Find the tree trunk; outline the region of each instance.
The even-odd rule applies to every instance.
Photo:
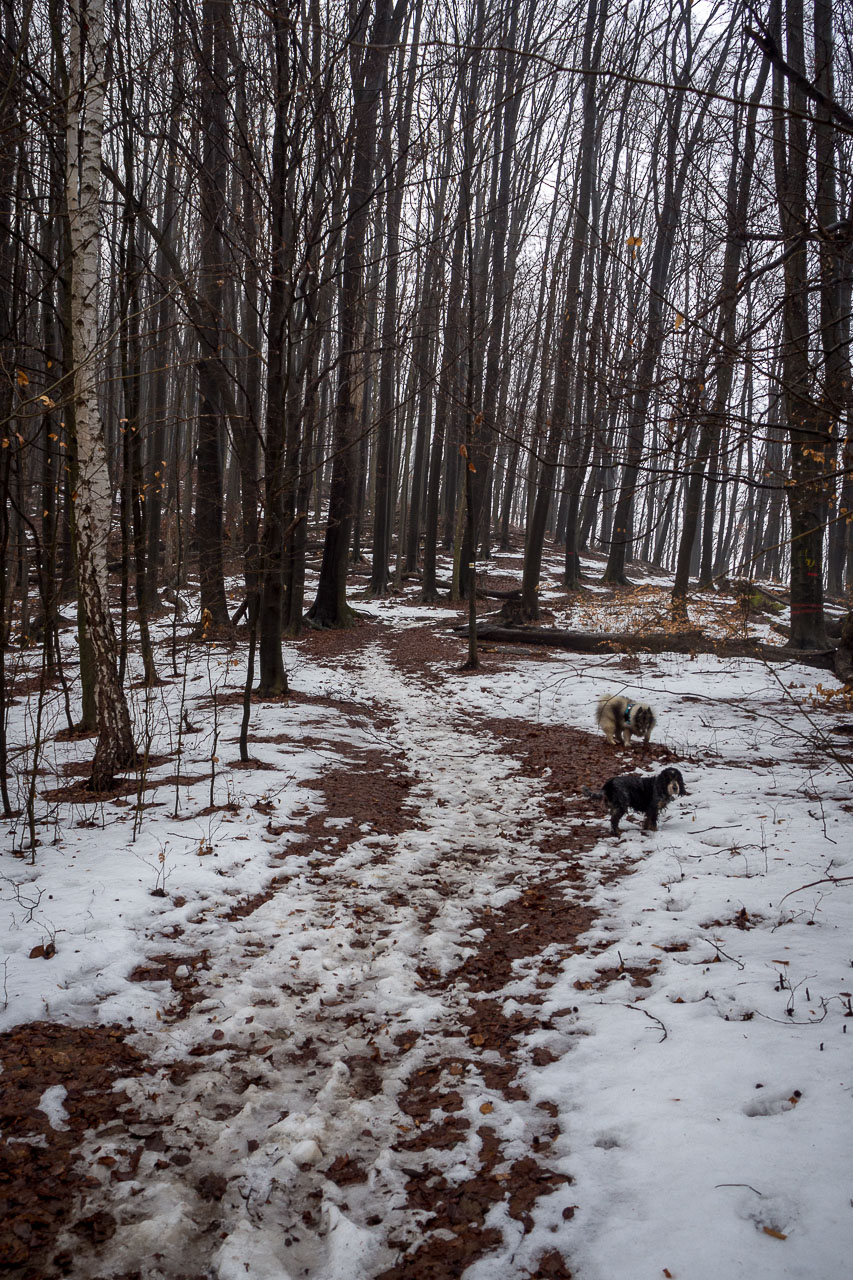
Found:
[[[339,371],[334,424],[334,456],[327,526],[317,594],[308,616],[316,626],[348,626],[354,617],[346,601],[346,576],[350,539],[354,477],[354,455],[360,406],[359,383],[361,345],[364,325],[364,251],[374,190],[373,181],[378,107],[390,52],[398,37],[407,0],[398,0],[394,10],[390,0],[375,0],[375,15],[368,40],[368,7],[361,11],[351,35],[350,60],[354,108],[351,182],[346,226],[344,234]]]
[[[381,329],[381,351],[378,381],[378,419],[376,446],[371,577],[367,594],[381,598],[388,593],[391,540],[393,433],[396,416],[395,391],[400,354],[398,333],[399,245],[399,230],[409,162],[409,143],[414,102],[422,7],[422,0],[418,0],[415,11],[408,69],[406,92],[399,95],[396,122],[398,149],[394,157],[389,85],[385,85],[382,140],[382,155],[387,172],[386,223],[386,272]]]
[[[422,599],[430,603],[438,598],[436,570],[442,461],[449,424],[455,421],[456,407],[462,397],[459,385],[460,335],[465,239],[465,213],[460,202],[454,231],[445,325],[428,476],[422,592]],[[447,452],[446,476],[455,475],[457,463],[452,446]]]
[[[692,164],[714,88],[725,63],[735,27],[733,20],[721,36],[721,49],[708,83],[709,94],[697,108],[689,134],[682,138],[685,95],[683,86],[691,80],[694,50],[689,15],[682,11],[676,20],[676,36],[680,27],[688,32],[684,62],[678,74],[678,87],[669,95],[666,124],[667,141],[660,214],[649,276],[646,326],[627,423],[627,450],[614,517],[610,553],[602,580],[615,584],[626,583],[625,565],[633,539],[633,510],[656,371],[666,333],[666,295],[687,176]]]
[[[195,535],[199,572],[202,627],[206,630],[229,626],[229,617],[224,586],[223,533],[223,477],[222,432],[225,407],[221,395],[222,369],[220,352],[223,340],[221,319],[225,278],[229,271],[223,229],[225,217],[228,145],[225,117],[227,62],[227,0],[203,0],[200,61],[202,150],[199,172],[201,259],[199,287],[203,333],[202,355],[197,367],[199,398]]]
[[[757,114],[767,77],[768,66],[765,62],[759,72],[743,131],[739,127],[739,109],[735,113],[733,124],[733,143],[727,195],[728,235],[724,258],[717,331],[718,359],[715,393],[712,405],[703,417],[694,459],[688,478],[672,598],[674,615],[683,620],[686,614],[686,598],[700,509],[705,470],[714,440],[725,417],[733,383],[736,353],[737,286],[755,159],[755,128]]]
[[[824,366],[823,391],[820,401],[829,416],[831,438],[827,460],[840,456],[841,483],[834,483],[836,512],[850,510],[853,499],[853,477],[851,473],[850,443],[847,434],[851,403],[850,320],[851,285],[853,262],[848,247],[846,255],[833,230],[838,222],[837,135],[829,112],[819,108],[815,136],[816,158],[816,213],[822,232],[820,244],[820,274],[821,334]],[[814,0],[815,84],[830,101],[835,97],[834,72],[834,37],[832,7],[828,0]],[[831,594],[841,595],[843,579],[846,518],[833,520],[829,530],[828,589]]]
[[[588,249],[589,219],[595,169],[596,103],[597,85],[594,76],[585,76],[583,84],[583,119],[575,179],[575,213],[562,325],[560,333],[549,431],[539,481],[535,504],[528,528],[522,587],[522,609],[527,618],[534,620],[539,617],[538,592],[547,519],[555,483],[556,467],[562,442],[566,436],[570,389],[574,380],[576,356],[575,345],[581,298],[581,274]],[[607,10],[607,0],[588,0],[582,65],[598,65]],[[576,447],[571,454],[572,459],[577,460],[580,451]],[[574,437],[580,433],[580,422],[575,422]],[[567,585],[574,588],[576,580]]]
[[[71,317],[77,469],[74,519],[80,598],[95,662],[95,691],[98,737],[90,784],[94,792],[109,789],[118,770],[133,763],[134,749],[128,706],[118,675],[114,632],[109,609],[107,550],[112,498],[103,431],[98,404],[98,377],[95,359],[98,343],[97,317],[99,232],[99,205],[105,85],[104,13],[102,0],[70,0],[69,91],[66,144],[67,182],[66,187],[71,249]]]
[[[272,152],[271,199],[271,245],[272,255],[268,325],[267,406],[264,465],[264,523],[261,541],[261,602],[259,622],[259,694],[265,697],[281,696],[289,692],[281,645],[283,619],[285,531],[285,466],[288,396],[290,390],[292,281],[294,230],[287,197],[289,148],[290,60],[290,22],[287,5],[277,5],[272,14],[276,75],[275,94],[276,110]]]
[[[823,492],[827,468],[826,459],[830,443],[831,421],[826,409],[815,401],[810,357],[808,247],[803,233],[807,225],[808,157],[805,96],[797,84],[788,82],[788,115],[783,115],[783,86],[779,69],[774,64],[774,156],[780,223],[788,250],[784,263],[782,365],[783,391],[790,445],[788,499],[791,524],[791,646],[797,649],[826,647],[823,607],[823,542],[826,508]],[[804,72],[803,0],[787,0],[787,61],[797,71]],[[777,35],[781,28],[781,0],[774,0],[772,18]]]

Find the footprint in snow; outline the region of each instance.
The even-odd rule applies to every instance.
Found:
[[[765,1188],[758,1190],[752,1187],[741,1189],[735,1212],[740,1219],[752,1223],[757,1231],[776,1239],[785,1240],[796,1227],[799,1215],[797,1203],[788,1196],[770,1192]]]

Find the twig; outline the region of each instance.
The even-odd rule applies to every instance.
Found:
[[[632,1011],[640,1012],[656,1023],[657,1023],[663,1033],[659,1044],[668,1038],[668,1033],[666,1028],[661,1020],[647,1010],[636,1005],[626,1004],[623,1006]]]
[[[836,885],[848,881],[853,880],[853,875],[849,876],[842,876],[836,877],[828,876],[803,885],[786,893],[780,901],[780,907],[787,897],[804,890],[822,883],[832,883]]]
[[[792,1025],[805,1026],[817,1025],[823,1022],[829,1010],[825,1008],[823,1014],[818,1018],[799,1020],[791,1018],[781,1019],[775,1018],[760,1011],[756,1010],[754,1015],[761,1018],[775,1023],[779,1025],[788,1026]]]
[[[737,964],[742,971],[745,967],[744,964],[739,961],[734,957],[725,952],[713,939],[705,938],[703,940],[713,947],[717,951],[718,955],[721,955],[727,959]]]
[[[821,818],[824,838],[829,842],[837,845],[838,842],[831,838],[828,834],[826,824],[826,815],[822,796],[817,787],[812,784],[813,797],[820,809]],[[810,817],[814,817],[812,810],[807,810]],[[804,788],[801,788],[809,799],[810,798]],[[809,775],[811,781],[813,777],[811,769]]]
[[[853,776],[853,771],[848,763],[839,753],[827,735],[819,726],[803,702],[799,701],[781,679],[772,664],[764,661],[765,668],[779,686],[785,698],[803,715],[826,754],[830,756],[842,769],[848,777]],[[767,716],[778,726],[784,728],[786,732],[794,732],[805,742],[809,741],[808,736],[796,729],[787,722],[783,725],[772,716]]]
[[[759,1191],[750,1184],[715,1184],[715,1189],[729,1187],[744,1187],[752,1191],[760,1197],[764,1194]]]

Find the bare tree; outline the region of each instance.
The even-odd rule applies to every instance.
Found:
[[[133,762],[134,748],[128,705],[118,674],[114,632],[109,606],[107,547],[112,508],[112,492],[98,402],[98,284],[99,208],[105,79],[104,0],[71,0],[68,112],[66,138],[67,170],[66,190],[71,256],[71,288],[70,292],[76,461],[74,524],[80,597],[94,654],[98,739],[91,777],[92,789],[99,791],[109,788],[117,771]]]
[[[332,480],[324,550],[317,595],[307,617],[317,626],[346,626],[352,621],[352,611],[346,601],[346,572],[349,551],[354,487],[354,451],[360,414],[360,358],[364,327],[364,255],[373,193],[378,110],[391,49],[398,39],[407,1],[376,0],[373,6],[366,4],[357,11],[348,42],[353,105],[352,146],[350,190],[344,236],[341,297],[340,355],[334,425]]]

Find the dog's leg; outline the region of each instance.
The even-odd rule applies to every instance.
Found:
[[[657,820],[659,812],[659,807],[656,801],[649,806],[646,812],[644,826],[644,830],[651,831],[657,831]]]
[[[612,834],[618,837],[620,834],[619,827],[619,823],[626,811],[623,807],[613,802],[610,807],[610,812],[611,830]]]
[[[616,719],[612,708],[604,707],[599,717],[599,725],[603,732],[607,742],[611,745],[616,745]]]

